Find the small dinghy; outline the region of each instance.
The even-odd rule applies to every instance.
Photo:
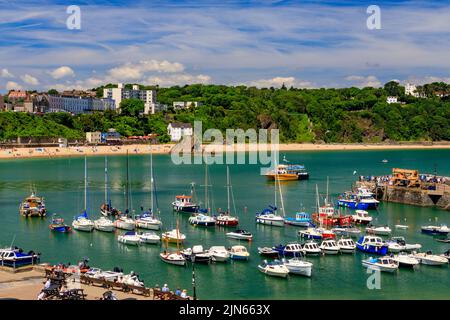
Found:
[[[397,229],[402,230],[406,230],[410,227],[407,225],[396,224],[395,227]]]
[[[324,254],[328,254],[333,255],[338,254],[340,250],[340,248],[337,244],[335,240],[329,239],[327,240],[325,240],[321,243],[320,248]]]
[[[173,230],[165,232],[162,234],[162,238],[163,240],[168,242],[169,243],[182,243],[186,240],[186,236],[177,229],[173,229]]]
[[[141,241],[141,243],[150,244],[158,244],[160,241],[160,237],[154,232],[144,232],[146,233],[138,234],[138,235]]]
[[[420,264],[420,261],[417,259],[406,253],[399,253],[398,255],[392,256],[392,259],[398,263],[399,263],[399,266],[402,267],[413,268]]]
[[[331,230],[335,233],[335,234],[339,236],[352,237],[359,237],[361,233],[361,231],[359,228],[353,227],[348,227],[342,226],[344,227],[336,227]]]
[[[345,253],[354,253],[356,250],[356,245],[352,238],[341,238],[337,243],[338,247],[339,245],[340,252]]]
[[[137,233],[133,231],[129,231],[121,235],[119,235],[118,240],[121,243],[128,245],[139,245],[141,241],[141,240],[138,234],[135,234]]]
[[[388,251],[393,253],[397,253],[401,251],[409,251],[418,250],[422,248],[421,244],[407,244],[404,237],[393,237],[385,243],[388,244]]]
[[[49,226],[50,230],[56,232],[67,233],[72,231],[71,227],[65,224],[64,223],[64,219],[56,215],[53,215],[52,219],[52,223]]]
[[[212,246],[208,251],[211,257],[211,260],[214,262],[225,262],[229,260],[230,259],[230,255],[229,253],[224,246]]]
[[[433,266],[441,266],[447,264],[448,264],[448,259],[444,257],[438,255],[434,255],[431,251],[427,251],[426,253],[412,253],[412,255],[411,256],[419,260],[421,264]]]
[[[385,236],[390,235],[392,231],[388,226],[370,226],[365,229],[368,234],[380,235]]]
[[[449,229],[446,225],[442,225],[440,226],[422,226],[421,229],[422,232],[427,234],[436,235],[447,235],[450,231],[450,227]]]
[[[309,228],[305,230],[299,230],[298,233],[299,236],[306,239],[322,239],[322,233],[318,230],[315,228]]]
[[[234,230],[236,231],[226,233],[226,235],[228,238],[240,240],[244,240],[251,241],[253,237],[253,236],[250,232],[243,230]]]
[[[262,256],[273,258],[278,258],[279,256],[279,252],[276,250],[272,248],[268,247],[258,247],[258,253]]]
[[[387,256],[383,256],[385,257],[375,258],[369,257],[371,258],[362,261],[362,265],[370,269],[385,272],[394,272],[398,270],[399,266],[398,262],[394,261],[391,257]]]
[[[266,261],[265,259],[259,266],[258,264],[258,269],[263,273],[269,276],[280,277],[285,278],[288,276],[289,272],[288,268],[280,261],[279,260],[275,260],[271,262]]]
[[[447,250],[446,252],[440,255],[440,257],[443,257],[447,259],[450,264],[450,250]]]
[[[229,251],[231,259],[236,260],[248,260],[250,255],[245,246],[237,245],[232,247],[231,248]]]
[[[302,247],[304,254],[309,255],[318,255],[322,253],[322,251],[316,242],[312,241],[307,241],[309,242],[304,243]]]
[[[311,262],[305,261],[299,258],[293,258],[288,260],[284,259],[282,261],[286,267],[289,271],[289,273],[300,275],[308,277],[311,277],[313,264]]]

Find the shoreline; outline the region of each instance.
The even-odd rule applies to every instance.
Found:
[[[31,148],[27,147],[21,148],[16,148],[0,149],[0,159],[20,159],[43,158],[78,157],[85,156],[126,155],[126,153],[140,155],[153,153],[154,154],[169,154],[175,144],[161,144],[157,145],[135,144],[130,145],[110,146],[85,146],[61,148],[59,147],[51,147]],[[450,142],[441,143],[437,142],[436,143],[374,144],[314,144],[310,143],[300,144],[279,144],[278,147],[279,152],[293,151],[355,151],[398,150],[429,150],[450,149]],[[271,144],[236,144],[227,146],[217,145],[202,145],[202,150],[206,152],[244,152],[271,151]]]

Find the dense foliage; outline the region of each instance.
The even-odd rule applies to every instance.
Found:
[[[123,101],[121,105],[123,112],[119,114],[111,112],[72,116],[64,113],[47,114],[42,116],[7,112],[0,113],[0,139],[22,136],[60,136],[82,138],[87,131],[105,131],[110,128],[114,128],[125,136],[159,133],[161,142],[168,141],[167,124],[172,121],[191,122],[200,119],[203,123],[203,129],[216,128],[224,131],[228,128],[255,128],[280,129],[280,141],[285,142],[366,142],[399,141],[427,141],[450,140],[450,100],[446,94],[450,91],[448,85],[438,83],[426,85],[418,88],[428,98],[417,98],[404,95],[404,89],[395,82],[389,82],[382,88],[306,89],[285,88],[277,89],[272,88],[258,89],[254,87],[213,85],[187,85],[182,87],[158,88],[158,102],[171,106],[174,101],[199,101],[203,105],[186,110],[174,110],[170,106],[167,111],[155,115],[143,116],[138,114],[144,109],[142,103],[133,99]],[[398,104],[386,104],[386,96],[396,95],[400,98]],[[441,97],[436,96],[436,92],[442,92]],[[98,93],[102,92],[102,88],[96,88]]]

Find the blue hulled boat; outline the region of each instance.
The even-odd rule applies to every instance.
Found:
[[[17,267],[40,263],[39,262],[40,258],[40,254],[36,254],[35,252],[31,251],[27,253],[23,253],[22,249],[13,248],[8,249],[4,249],[0,250],[0,265],[5,266],[12,267],[16,268]]]
[[[277,251],[280,256],[291,257],[301,256],[303,252],[302,246],[300,244],[296,243],[289,243],[291,244],[281,245],[281,244],[272,248],[273,250]]]
[[[53,215],[52,222],[49,226],[50,230],[52,231],[64,233],[71,232],[71,227],[65,224],[64,223],[64,219],[56,215]]]
[[[357,249],[363,252],[368,253],[382,255],[386,255],[388,251],[388,246],[382,239],[382,238],[375,236],[365,235],[367,236],[362,236],[356,243],[356,245]]]
[[[311,225],[311,221],[312,221],[309,214],[304,212],[300,212],[296,213],[295,217],[288,217],[284,219],[285,223],[290,225],[304,227],[308,227]]]
[[[337,205],[341,207],[345,207],[350,209],[365,210],[369,209],[369,205],[370,204],[361,202],[355,194],[351,192],[346,192],[340,196],[337,202]]]

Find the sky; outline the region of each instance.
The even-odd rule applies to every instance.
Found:
[[[15,89],[40,90],[89,89],[103,84],[119,82],[166,86],[203,83],[265,87],[287,85],[301,88],[367,86],[378,87],[391,80],[421,84],[436,81],[450,82],[450,1],[341,1],[225,0],[183,1],[179,0],[91,1],[62,1],[54,0],[34,1],[0,0],[0,93]],[[71,14],[65,11],[71,4],[80,7],[80,29],[69,29],[66,23]],[[380,9],[380,29],[368,29],[368,5],[377,5]]]

